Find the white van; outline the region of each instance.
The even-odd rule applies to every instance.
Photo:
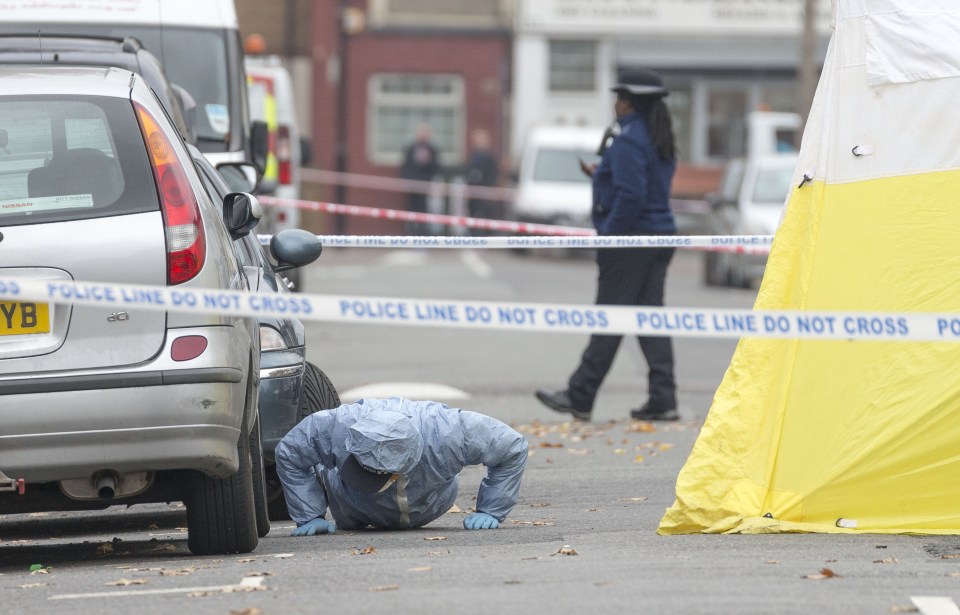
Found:
[[[280,198],[300,199],[300,166],[306,162],[303,155],[307,149],[302,142],[297,120],[292,77],[278,56],[255,56],[247,55],[244,61],[246,71],[249,107],[251,120],[265,122],[270,136],[265,169],[258,187],[260,193],[273,195]],[[273,206],[264,211],[267,217],[260,232],[275,233],[287,228],[300,228],[300,213],[298,208]]]
[[[0,15],[0,33],[33,35],[54,34],[119,37],[132,36],[140,40],[145,48],[159,58],[169,79],[187,90],[196,103],[197,147],[214,163],[246,160],[261,164],[257,151],[265,151],[265,135],[256,137],[252,144],[246,97],[242,47],[233,0],[103,0],[96,2],[5,0]],[[259,128],[253,132],[260,136],[265,130]]]
[[[514,218],[518,221],[591,227],[592,189],[591,179],[580,170],[580,159],[590,164],[599,162],[597,151],[604,134],[604,128],[572,126],[540,126],[534,128],[527,138],[520,163],[513,209]]]

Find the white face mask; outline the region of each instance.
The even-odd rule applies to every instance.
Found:
[[[377,493],[378,494],[382,493],[389,489],[398,479],[400,475],[398,474],[393,474],[391,477]]]

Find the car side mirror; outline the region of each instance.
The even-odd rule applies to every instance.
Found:
[[[196,118],[196,111],[197,107],[195,99],[189,93],[185,88],[176,84],[170,84],[179,105],[188,133],[185,137],[189,142],[195,144],[197,141]]]
[[[302,229],[286,229],[275,234],[270,241],[270,253],[277,262],[275,270],[279,272],[304,266],[318,259],[322,251],[322,244],[316,235]]]
[[[269,129],[265,121],[259,120],[253,120],[250,126],[250,142],[251,160],[258,170],[259,175],[261,178],[265,171],[269,152]]]
[[[251,194],[243,192],[234,192],[225,196],[223,200],[223,219],[231,238],[235,240],[246,236],[257,225],[263,214],[262,207],[256,197]]]
[[[302,136],[304,137],[300,137],[300,163],[302,167],[308,164],[312,161],[312,140],[308,137]]]
[[[253,192],[257,184],[258,173],[255,165],[249,162],[225,162],[217,165],[216,168],[227,185],[233,192],[244,192],[248,193]]]

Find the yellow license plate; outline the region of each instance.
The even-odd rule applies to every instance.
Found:
[[[49,312],[49,304],[34,302],[18,302],[0,301],[0,336],[48,333],[50,331]]]

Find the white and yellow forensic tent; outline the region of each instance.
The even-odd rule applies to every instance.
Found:
[[[960,312],[960,3],[955,0],[837,0],[834,6],[832,39],[803,139],[794,188],[774,241],[755,309],[885,312]],[[869,532],[935,534],[960,534],[960,343],[779,340],[752,338],[740,341],[692,453],[678,477],[675,502],[662,519],[658,533]],[[890,323],[864,321],[863,326],[884,327]]]

